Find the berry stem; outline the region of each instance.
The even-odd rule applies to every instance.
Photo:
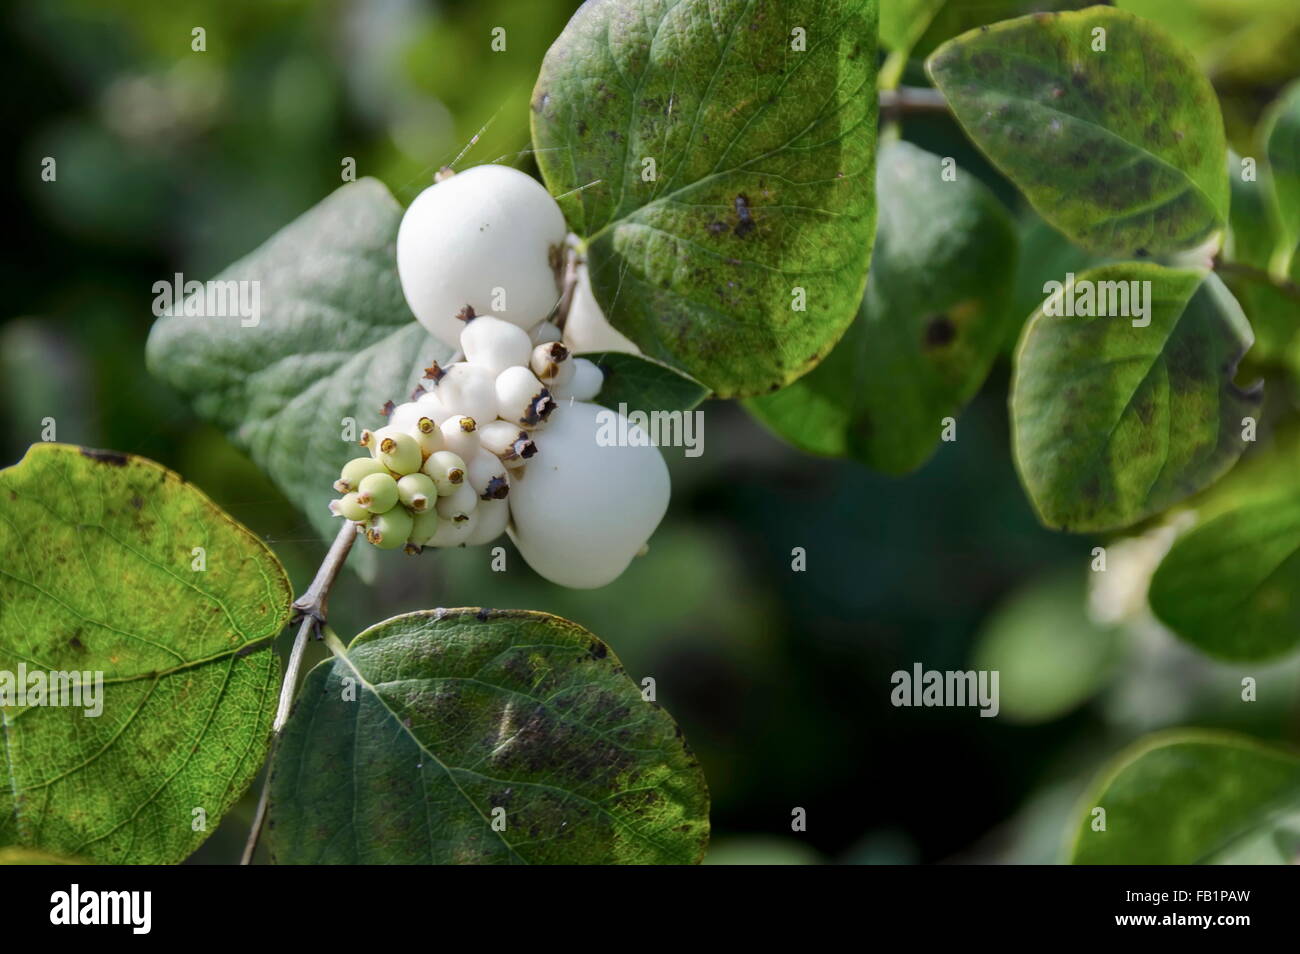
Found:
[[[1225,277],[1238,277],[1251,282],[1273,286],[1279,293],[1300,301],[1300,285],[1286,278],[1273,275],[1269,271],[1242,263],[1226,261],[1217,255],[1213,262],[1213,270]]]
[[[575,296],[578,279],[578,268],[579,260],[577,252],[574,248],[566,246],[562,282],[562,293],[551,321],[559,328],[563,330]]]
[[[880,115],[884,119],[893,119],[908,115],[945,113],[949,111],[947,100],[938,90],[921,87],[901,86],[895,89],[882,89],[879,94]]]
[[[252,825],[241,860],[240,865],[250,865],[262,831],[268,806],[271,771],[282,733],[290,715],[309,635],[314,633],[319,640],[326,629],[326,609],[330,592],[357,536],[357,525],[344,519],[341,527],[307,591],[292,604],[299,627],[286,667],[272,730],[272,738],[267,761],[267,769]]]

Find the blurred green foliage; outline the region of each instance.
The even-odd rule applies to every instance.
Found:
[[[1035,522],[1013,471],[1007,440],[1005,358],[959,422],[958,438],[908,479],[886,479],[850,462],[813,459],[777,441],[731,404],[708,403],[703,457],[670,452],[674,503],[648,554],[612,586],[596,591],[563,591],[536,578],[512,551],[505,574],[490,572],[486,551],[383,557],[384,574],[373,588],[346,573],[331,602],[332,624],[345,639],[392,613],[441,605],[482,605],[555,611],[598,633],[615,648],[636,680],[648,675],[702,760],[713,796],[717,863],[1056,861],[1073,804],[1104,760],[1145,731],[1181,724],[1238,729],[1264,739],[1295,740],[1296,661],[1244,668],[1216,664],[1179,643],[1152,620],[1140,595],[1082,594],[1095,539],[1049,533]],[[179,471],[273,546],[301,590],[327,545],[249,461],[143,370],[154,281],[213,274],[338,186],[345,157],[408,202],[443,164],[500,160],[530,170],[527,101],[542,54],[578,4],[569,0],[277,0],[196,0],[105,5],[95,0],[24,0],[7,8],[0,29],[0,69],[6,90],[5,217],[13,239],[0,265],[8,300],[0,321],[0,402],[4,463],[15,462],[53,417],[59,439],[143,454]],[[1217,86],[1234,149],[1249,156],[1259,115],[1300,68],[1300,7],[1292,0],[1120,0],[1186,41]],[[977,174],[1024,224],[1011,342],[1045,276],[1084,263],[1041,224],[944,116],[905,121],[903,136]],[[889,705],[890,674],[920,661],[929,669],[963,669],[1015,648],[1018,685],[1004,718],[982,719],[972,709],[895,709]],[[253,805],[247,797],[194,860],[227,862],[237,858]],[[1239,702],[1242,674],[1259,679],[1259,702]],[[792,547],[807,548],[807,571],[791,571]],[[807,832],[790,831],[793,808],[807,810]],[[494,26],[507,29],[507,51],[491,51]],[[41,180],[42,158],[57,159],[57,180]],[[206,53],[191,50],[193,28],[206,30]],[[913,63],[904,82],[925,82]]]

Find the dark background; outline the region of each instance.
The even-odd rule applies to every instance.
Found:
[[[1223,726],[1295,741],[1297,664],[1227,668],[1187,650],[1147,615],[1140,590],[1128,599],[1087,570],[1094,539],[1056,535],[1038,527],[1018,484],[1008,450],[1005,359],[959,422],[959,438],[907,479],[884,479],[853,463],[812,459],[775,440],[734,404],[708,403],[703,457],[669,451],[674,502],[647,555],[609,588],[566,592],[539,579],[512,553],[509,574],[491,574],[483,548],[412,560],[384,553],[382,580],[370,588],[348,573],[333,598],[331,623],[345,638],[396,612],[445,604],[544,609],[576,620],[608,641],[638,680],[648,674],[703,762],[714,799],[712,861],[827,862],[1058,861],[1073,805],[1106,758],[1142,733],[1173,725]],[[269,542],[302,590],[327,545],[243,454],[144,371],[154,281],[213,274],[338,187],[343,156],[408,202],[482,130],[460,165],[499,160],[530,170],[526,105],[540,59],[577,4],[558,0],[93,2],[89,0],[29,0],[0,13],[0,89],[4,89],[4,309],[0,313],[0,465],[15,462],[53,416],[60,440],[143,454],[178,471]],[[1300,7],[1292,0],[1147,0],[1121,4],[1158,19],[1193,48],[1220,90],[1233,147],[1250,155],[1250,132],[1262,109],[1300,68]],[[983,720],[974,709],[903,709],[890,706],[890,673],[919,661],[929,669],[1000,668],[1003,715]],[[903,134],[981,174],[1026,222],[1022,265],[1029,302],[1051,242],[946,119],[905,124]],[[193,859],[235,861],[251,816],[250,794]],[[1137,546],[1112,548],[1108,579],[1140,579],[1154,558]],[[1260,702],[1239,702],[1241,675],[1260,678]],[[490,51],[492,27],[507,28],[508,52]],[[790,832],[792,808],[808,810],[808,832]],[[207,53],[190,51],[192,27],[207,29]],[[57,182],[40,180],[42,157],[57,157]],[[807,548],[807,572],[791,572],[791,548]]]

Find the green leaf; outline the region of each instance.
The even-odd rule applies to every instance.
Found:
[[[279,863],[697,863],[708,840],[708,796],[701,770],[669,715],[642,695],[608,647],[578,625],[544,613],[442,608],[395,617],[362,632],[345,652],[313,669],[305,681],[273,768],[269,832],[272,856]]]
[[[668,366],[654,360],[623,352],[590,352],[581,356],[596,363],[604,375],[604,381],[595,402],[617,410],[622,403],[630,410],[640,410],[648,413],[659,410],[668,411],[693,409],[709,396],[709,390],[695,380]]]
[[[39,705],[8,696],[0,728],[0,843],[103,863],[177,863],[192,853],[250,784],[265,759],[281,669],[271,642],[287,622],[292,593],[280,563],[260,541],[178,476],[145,459],[57,444],[35,444],[20,463],[0,472],[0,672],[102,673],[102,693],[76,707]],[[205,826],[195,826],[198,808],[205,814]]]
[[[651,357],[682,368],[722,397],[758,393],[793,380],[823,358],[849,325],[863,289],[874,227],[873,178],[876,126],[876,5],[874,0],[593,0],[582,6],[545,58],[533,97],[533,138],[538,165],[575,231],[585,238],[594,294],[609,320]],[[807,294],[806,310],[794,310],[800,288]]]
[[[20,848],[0,848],[0,866],[65,865],[83,865],[87,862],[79,860],[71,860],[44,852]]]
[[[1225,248],[1225,259],[1267,271],[1275,254],[1283,247],[1276,222],[1267,169],[1257,169],[1257,179],[1244,182],[1240,157],[1229,155],[1229,178],[1231,189],[1230,227]],[[1228,275],[1226,281],[1248,317],[1255,336],[1255,344],[1249,356],[1255,362],[1284,360],[1300,328],[1300,304],[1271,284]]]
[[[218,276],[217,281],[260,282],[260,319],[254,326],[241,317],[160,317],[151,332],[147,353],[149,369],[191,399],[200,414],[222,427],[306,514],[324,539],[333,539],[338,521],[326,509],[341,465],[359,453],[354,441],[362,429],[382,423],[381,408],[386,401],[405,402],[432,361],[446,362],[451,353],[416,322],[405,303],[397,275],[394,244],[403,209],[380,182],[366,178],[344,186]],[[343,439],[350,420],[352,441]]]
[[[888,49],[906,54],[910,52],[919,37],[925,30],[945,0],[881,0],[879,15],[879,36],[881,44]]]
[[[882,0],[881,15],[881,39],[893,49],[908,51],[912,57],[924,57],[945,41],[974,28],[1030,14],[1080,9],[1091,5],[1094,0]]]
[[[797,447],[813,453],[854,457],[874,468],[897,475],[918,468],[938,446],[945,417],[956,414],[979,389],[1007,333],[1016,256],[1016,235],[1008,216],[993,195],[971,175],[958,171],[956,181],[944,181],[941,159],[903,141],[882,147],[878,171],[879,224],[870,280],[855,323],[825,361],[807,375],[775,394],[752,399],[747,405],[766,424]]]
[[[1058,280],[1069,272],[1080,273],[1088,269],[1106,263],[1104,258],[1088,252],[1075,245],[1031,210],[1027,210],[1018,224],[1019,244],[1015,289],[1011,305],[1013,332],[1010,328],[1003,346],[1008,357],[1013,353],[1024,325],[1044,300],[1043,285],[1049,281]]]
[[[1034,724],[1054,719],[1074,710],[1101,689],[1114,670],[1122,651],[1116,628],[1099,624],[1089,618],[1087,591],[1082,573],[1072,572],[1035,581],[1002,606],[989,619],[977,641],[973,664],[974,669],[999,672],[999,714],[1015,723]]]
[[[1214,860],[1238,844],[1278,825],[1300,804],[1300,757],[1232,733],[1181,730],[1158,735],[1142,741],[1118,757],[1083,803],[1070,856],[1074,864],[1196,864]],[[1095,807],[1105,809],[1105,831],[1093,831]]]
[[[1293,491],[1250,501],[1200,524],[1175,542],[1153,577],[1149,598],[1154,613],[1177,634],[1211,656],[1236,662],[1268,659],[1294,650],[1300,642],[1300,497]]]
[[[1277,218],[1283,244],[1278,261],[1278,272],[1285,273],[1294,256],[1297,245],[1300,241],[1300,80],[1289,86],[1270,109],[1262,127],[1268,160]]]
[[[941,46],[926,65],[968,135],[1024,193],[1042,216],[1072,239],[1090,249],[1120,254],[1157,253],[1194,248],[1227,222],[1226,139],[1215,93],[1189,54],[1151,24],[1115,8],[1095,7],[1083,11],[1025,17],[967,33]],[[1104,30],[1105,51],[1094,50],[1097,29]]]
[[[1027,324],[1017,355],[1011,395],[1012,428],[1017,468],[1041,521],[1047,526],[1079,533],[1125,527],[1162,510],[1215,481],[1233,465],[1244,449],[1242,418],[1256,414],[1262,394],[1240,390],[1232,381],[1239,361],[1253,340],[1250,327],[1234,299],[1215,275],[1132,263],[1103,266],[1078,275],[1075,294],[1092,287],[1097,301],[1105,297],[1112,312],[1118,310],[1104,282],[1141,282],[1149,305],[1148,318],[1048,316],[1041,307]]]

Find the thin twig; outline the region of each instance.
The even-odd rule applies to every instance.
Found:
[[[306,593],[294,602],[295,620],[301,622],[286,667],[272,730],[272,738],[267,761],[267,770],[252,825],[241,860],[240,865],[251,864],[265,820],[269,801],[270,777],[281,736],[289,717],[309,636],[314,633],[319,640],[325,628],[328,597],[357,536],[356,524],[345,520]]]
[[[1300,285],[1293,281],[1275,276],[1266,270],[1238,262],[1229,262],[1216,257],[1213,264],[1214,270],[1224,277],[1236,276],[1252,282],[1270,285],[1281,293],[1296,300],[1300,300]]]
[[[896,118],[907,115],[946,113],[950,110],[947,100],[938,90],[920,87],[899,87],[895,89],[884,89],[878,94],[881,118]]]

